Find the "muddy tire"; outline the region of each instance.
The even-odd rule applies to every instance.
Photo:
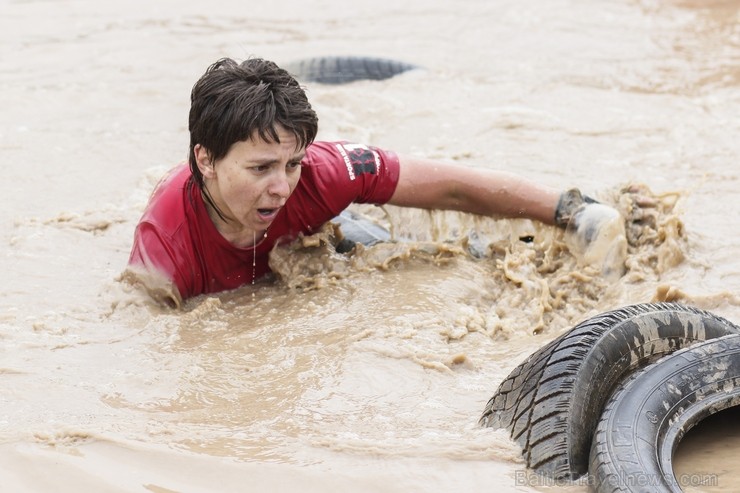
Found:
[[[326,84],[342,84],[362,80],[384,80],[419,67],[414,65],[395,60],[378,58],[342,56],[340,57],[321,57],[307,59],[285,64],[284,68],[299,80],[306,82],[314,82]]]
[[[590,456],[590,482],[593,492],[681,492],[682,478],[677,479],[673,471],[672,456],[684,435],[703,419],[719,411],[740,405],[740,335],[736,334],[701,343],[668,356],[636,373],[619,386],[606,406],[595,433]]]
[[[577,479],[587,472],[592,438],[602,411],[614,388],[630,374],[664,356],[695,343],[740,332],[740,328],[719,316],[688,306],[672,303],[632,305],[598,315],[581,323],[532,354],[503,381],[487,404],[480,421],[483,426],[506,429],[521,448],[527,467],[547,476],[560,479]]]

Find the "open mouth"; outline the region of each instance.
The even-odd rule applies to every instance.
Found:
[[[274,219],[278,212],[280,208],[259,208],[257,210],[258,214],[262,220],[268,221]]]

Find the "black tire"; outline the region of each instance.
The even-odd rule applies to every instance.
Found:
[[[362,80],[384,80],[419,67],[408,63],[389,59],[353,56],[336,56],[334,57],[320,57],[301,60],[286,64],[284,68],[298,79],[303,81],[327,84],[342,84]]]
[[[677,479],[673,471],[672,458],[683,436],[703,419],[719,411],[740,405],[740,335],[736,334],[698,344],[669,356],[635,374],[619,386],[607,404],[595,434],[590,457],[590,485],[593,492],[648,492],[652,493],[679,492],[688,478]]]
[[[614,388],[628,375],[665,355],[698,342],[740,332],[740,328],[728,321],[709,312],[674,303],[657,303],[632,305],[598,315],[581,323],[532,354],[511,372],[489,401],[480,420],[481,425],[508,430],[512,438],[520,444],[527,467],[549,477],[574,480],[587,473],[591,441],[602,410]]]

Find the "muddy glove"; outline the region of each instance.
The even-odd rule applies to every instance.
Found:
[[[566,229],[575,212],[581,208],[585,204],[598,202],[590,197],[582,194],[579,189],[573,188],[561,194],[555,212],[555,224],[561,228]]]
[[[603,276],[611,280],[615,280],[624,274],[627,251],[627,244],[624,224],[624,220],[616,209],[600,203],[589,197],[582,195],[578,189],[571,189],[562,194],[558,203],[555,214],[555,221],[556,225],[566,230],[565,239],[566,244],[580,264],[590,265],[600,270]]]

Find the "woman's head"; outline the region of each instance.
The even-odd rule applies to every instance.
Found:
[[[202,189],[203,177],[197,166],[194,149],[198,143],[207,150],[213,163],[225,156],[233,144],[257,136],[266,141],[279,142],[277,124],[294,135],[299,148],[307,147],[315,139],[318,129],[318,119],[299,83],[286,71],[273,62],[257,58],[252,58],[240,63],[228,58],[224,58],[211,65],[193,87],[191,94],[191,106],[189,116],[190,145],[189,156],[190,167],[196,182]]]

